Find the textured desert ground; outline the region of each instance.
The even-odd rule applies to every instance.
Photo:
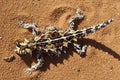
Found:
[[[120,0],[0,0],[0,80],[120,80]],[[86,39],[81,40],[81,43],[86,43],[88,46],[87,52],[85,57],[81,57],[75,52],[70,49],[69,48],[68,54],[62,54],[58,59],[57,57],[51,58],[47,57],[49,56],[44,56],[45,60],[46,59],[44,67],[34,72],[30,75],[25,72],[26,68],[27,68],[36,63],[36,61],[31,61],[34,60],[30,58],[25,56],[24,59],[22,58],[14,52],[16,39],[17,40],[24,40],[24,38],[28,38],[28,39],[32,37],[32,35],[28,30],[20,28],[18,24],[21,20],[25,22],[33,22],[38,24],[39,26],[39,30],[42,30],[43,27],[47,27],[49,25],[56,26],[54,27],[59,28],[65,30],[68,28],[68,22],[71,16],[75,15],[76,8],[80,8],[85,16],[84,20],[78,25],[78,29],[91,26],[105,21],[112,18],[115,20],[113,22],[103,29],[97,32],[86,37],[84,38]],[[12,53],[16,57],[14,58],[16,59],[11,62],[7,62],[3,60],[5,58],[4,57],[12,55]]]

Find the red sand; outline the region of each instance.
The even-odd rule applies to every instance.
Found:
[[[120,80],[120,26],[120,0],[66,0],[34,0],[0,0],[0,32],[0,38],[1,36],[0,43],[0,80],[53,80]],[[31,34],[28,30],[24,29],[18,27],[18,22],[22,20],[26,22],[36,22],[39,26],[40,30],[50,24],[57,27],[57,28],[61,28],[64,30],[68,28],[68,21],[71,15],[74,15],[77,8],[82,8],[80,9],[84,11],[85,18],[79,26],[78,29],[88,26],[94,25],[98,23],[102,22],[111,18],[115,19],[114,20],[109,26],[93,34],[88,36],[83,42],[85,41],[89,46],[87,50],[87,55],[83,58],[74,52],[69,53],[64,55],[60,57],[60,59],[56,58],[52,59],[48,58],[45,65],[42,69],[35,72],[34,71],[32,75],[29,75],[25,73],[25,69],[28,68],[28,65],[31,65],[31,59],[26,57],[26,62],[19,56],[14,52],[15,44],[16,40],[22,40],[25,38],[30,38]],[[3,58],[7,56],[11,56],[9,55],[14,54],[16,58],[15,60],[9,63],[4,61]]]

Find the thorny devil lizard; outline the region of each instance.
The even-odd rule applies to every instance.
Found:
[[[79,53],[80,55],[84,55],[86,51],[87,47],[87,45],[80,46],[82,45],[78,44],[78,39],[80,39],[86,36],[99,30],[103,28],[113,21],[113,19],[110,19],[104,22],[94,26],[88,27],[90,28],[85,28],[81,30],[76,30],[74,29],[76,24],[77,24],[76,21],[79,21],[83,19],[84,18],[83,14],[80,9],[76,9],[78,10],[76,11],[77,15],[76,16],[72,16],[70,19],[68,28],[65,32],[56,28],[52,26],[48,26],[45,31],[40,34],[38,28],[38,26],[34,23],[24,23],[22,20],[19,24],[19,26],[22,26],[20,27],[30,29],[32,30],[33,38],[33,39],[29,41],[30,40],[25,39],[23,42],[19,41],[16,42],[16,47],[15,52],[20,55],[24,55],[29,54],[33,57],[34,56],[32,56],[35,52],[37,60],[38,61],[37,64],[33,65],[32,67],[27,69],[27,72],[30,73],[31,73],[36,70],[43,66],[44,61],[43,57],[43,53],[44,55],[45,53],[49,55],[54,54],[58,56],[58,58],[61,54],[62,53],[66,53],[66,49],[68,48],[68,45],[72,45],[78,54]]]

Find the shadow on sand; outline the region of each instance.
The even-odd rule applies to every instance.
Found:
[[[53,56],[49,56],[46,54],[43,55],[44,60],[44,64],[43,67],[40,68],[40,71],[47,71],[45,70],[50,69],[50,64],[52,64],[56,66],[57,66],[57,63],[65,64],[63,62],[64,59],[68,59],[70,55],[72,56],[73,55],[73,51],[75,51],[71,45],[68,49],[66,54],[64,53],[59,56],[61,57]],[[95,41],[96,40],[90,39],[83,39],[85,38],[82,39],[79,41],[81,45],[87,44],[89,47],[89,45],[94,47],[105,52],[109,52],[107,53],[113,56],[113,57],[119,60],[120,60],[120,55],[119,55],[114,51],[103,44],[100,43]],[[35,61],[36,63],[36,59],[33,58],[29,55],[24,55],[26,56],[21,56],[21,57],[28,66],[29,67],[31,67],[32,62]],[[80,56],[84,58],[86,55],[82,56]]]

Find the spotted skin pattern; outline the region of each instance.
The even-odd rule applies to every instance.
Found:
[[[30,29],[32,30],[33,38],[33,39],[29,41],[30,40],[25,39],[25,40],[21,42],[22,41],[17,41],[16,43],[16,47],[15,52],[20,55],[24,55],[29,54],[32,56],[34,54],[36,54],[36,56],[38,63],[34,65],[30,68],[27,69],[27,73],[31,73],[36,70],[43,66],[44,62],[43,56],[41,55],[45,54],[48,54],[49,56],[54,55],[58,56],[59,57],[62,53],[66,53],[66,49],[68,48],[69,44],[73,46],[77,53],[79,53],[81,55],[85,55],[86,49],[87,49],[87,45],[80,46],[82,45],[78,44],[78,39],[84,38],[84,37],[101,29],[105,27],[114,20],[112,19],[110,19],[104,22],[97,25],[82,29],[83,30],[75,30],[75,28],[74,30],[76,23],[77,25],[76,20],[78,21],[79,19],[79,21],[83,19],[84,17],[80,9],[77,9],[76,13],[78,14],[70,18],[68,29],[65,31],[60,30],[52,26],[51,25],[46,28],[45,30],[40,33],[38,30],[38,26],[34,23],[24,23],[22,20],[19,24],[19,26],[23,28]]]

